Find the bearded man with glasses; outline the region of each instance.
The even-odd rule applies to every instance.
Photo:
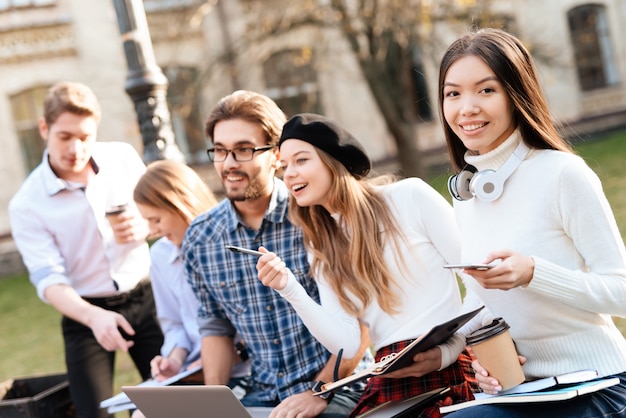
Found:
[[[280,166],[278,142],[286,117],[274,101],[263,95],[248,91],[237,91],[220,100],[209,115],[205,132],[214,144],[207,152],[221,180],[227,199],[192,222],[186,234],[181,251],[190,284],[199,302],[198,322],[202,341],[202,358],[205,384],[227,384],[235,355],[232,349],[234,335],[238,332],[246,343],[251,362],[250,388],[241,401],[247,407],[273,407],[272,417],[287,416],[337,418],[347,417],[361,395],[362,387],[342,389],[332,399],[313,396],[312,388],[318,380],[328,382],[351,373],[366,351],[369,339],[364,338],[361,351],[354,359],[341,361],[337,376],[332,375],[336,359],[310,333],[288,302],[272,289],[265,287],[257,278],[256,257],[228,251],[226,245],[256,249],[263,246],[279,254],[311,297],[319,302],[318,286],[310,275],[302,231],[291,223],[287,217],[289,194],[285,184],[274,175]],[[372,355],[368,351],[362,366],[372,362]]]

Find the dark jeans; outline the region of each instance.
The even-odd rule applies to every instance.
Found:
[[[109,414],[98,406],[101,401],[112,396],[115,353],[106,351],[96,340],[91,329],[67,317],[62,317],[62,327],[65,345],[65,355],[71,396],[76,408],[78,418],[108,418]],[[150,378],[150,360],[159,353],[163,340],[163,336],[157,320],[151,286],[149,282],[143,282],[132,291],[120,298],[84,298],[89,302],[102,308],[120,313],[128,320],[136,333],[132,338],[123,333],[125,338],[134,340],[135,344],[129,349],[129,353],[143,380]]]
[[[318,415],[318,418],[346,418],[354,408],[362,394],[362,392],[349,389],[346,388],[337,392],[322,414]],[[280,401],[260,401],[258,398],[259,392],[250,392],[241,400],[242,404],[247,407],[251,407],[255,406],[259,407],[273,407],[278,405]]]
[[[615,376],[620,378],[621,383],[603,390],[569,400],[553,402],[503,405],[485,405],[471,407],[445,415],[445,418],[498,418],[502,417],[511,418],[615,418],[626,416],[626,372]]]

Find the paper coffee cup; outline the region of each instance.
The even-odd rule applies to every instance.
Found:
[[[116,205],[111,207],[106,210],[105,215],[112,227],[121,222],[122,222],[117,215],[118,215],[124,212],[128,209],[128,204],[122,204],[120,205]],[[121,244],[125,242],[120,242],[116,236],[116,242]]]
[[[466,343],[471,349],[477,359],[490,375],[497,379],[502,387],[502,390],[506,390],[524,382],[525,378],[522,368],[520,364],[517,352],[509,332],[509,325],[501,318],[496,318],[489,324],[475,331],[466,337]]]

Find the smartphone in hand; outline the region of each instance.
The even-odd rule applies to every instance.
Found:
[[[478,263],[469,263],[465,264],[447,264],[443,266],[444,268],[453,269],[465,269],[486,270],[487,270],[496,266],[495,265]]]

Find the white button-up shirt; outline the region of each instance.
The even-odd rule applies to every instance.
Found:
[[[57,177],[50,167],[46,151],[42,162],[28,177],[9,204],[9,211],[12,234],[40,298],[45,301],[44,290],[55,283],[71,285],[82,297],[106,297],[131,290],[142,279],[148,276],[150,261],[148,246],[144,240],[123,244],[116,243],[111,226],[105,216],[106,207],[114,202],[131,204],[131,210],[135,210],[132,195],[134,187],[145,170],[145,165],[137,153],[129,144],[118,142],[96,142],[91,160],[96,173],[85,186],[71,183]]]

